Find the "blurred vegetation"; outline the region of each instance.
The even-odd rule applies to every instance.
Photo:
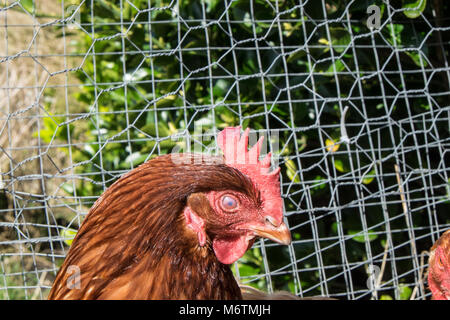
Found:
[[[421,123],[399,125],[397,121],[418,115],[438,106],[448,105],[448,96],[434,96],[434,107],[424,94],[406,98],[397,97],[401,90],[423,90],[424,81],[421,69],[444,67],[440,47],[430,35],[430,26],[425,19],[434,22],[430,3],[410,1],[391,1],[395,8],[417,8],[417,10],[390,12],[382,1],[329,1],[309,1],[301,8],[296,1],[202,1],[180,0],[178,6],[166,0],[152,0],[152,10],[147,10],[149,1],[94,0],[82,6],[80,12],[81,27],[72,31],[78,52],[87,53],[76,75],[81,84],[76,97],[81,106],[77,113],[82,121],[60,126],[66,120],[66,116],[48,118],[40,135],[44,142],[61,141],[72,141],[71,154],[77,172],[91,179],[61,186],[67,194],[86,198],[86,207],[124,172],[157,155],[171,152],[176,145],[185,150],[196,147],[195,136],[215,129],[239,125],[257,130],[278,129],[281,149],[278,153],[282,170],[283,192],[289,195],[285,202],[286,212],[303,212],[288,217],[289,223],[300,227],[293,229],[293,252],[277,246],[266,246],[267,266],[259,246],[253,247],[238,263],[239,275],[258,288],[266,290],[269,279],[260,275],[290,265],[292,254],[298,259],[309,256],[294,266],[300,270],[298,279],[292,275],[292,265],[271,276],[273,288],[298,292],[299,280],[303,290],[310,289],[305,295],[321,295],[319,264],[314,241],[307,241],[316,237],[307,208],[328,208],[334,198],[331,194],[338,178],[348,177],[348,184],[339,187],[339,204],[345,204],[380,190],[380,178],[386,187],[398,184],[394,172],[395,157],[389,158],[377,168],[365,154],[376,148],[385,158],[402,138],[401,131],[425,129]],[[342,210],[341,220],[326,212],[317,214],[314,223],[319,233],[321,249],[336,243],[338,236],[350,236],[345,242],[347,261],[351,263],[367,260],[367,247],[377,254],[384,251],[387,213],[391,229],[406,230],[399,198],[395,195],[386,202],[386,213],[380,203],[381,199],[369,199],[363,209],[355,205]],[[412,258],[395,261],[402,286],[382,293],[381,299],[408,298],[412,290],[406,285],[414,282]],[[417,237],[429,231],[430,224],[422,192],[410,193],[410,201],[419,209],[412,218]],[[437,168],[441,159],[437,148],[430,148],[427,156],[411,152],[405,161],[409,168]],[[325,250],[321,258],[328,278],[343,271],[340,245]],[[383,28],[371,34],[365,23],[367,16],[366,10],[369,4],[376,4],[381,8]],[[430,79],[427,89],[430,94],[449,91],[443,73],[436,72]],[[362,267],[351,270],[353,290],[366,290],[367,270]],[[340,118],[346,104],[350,107],[345,119],[349,138],[359,136],[357,144],[341,144]],[[343,275],[327,283],[330,294],[347,291]],[[362,125],[368,119],[382,119],[381,125],[374,122],[370,129],[378,138],[362,134]],[[425,135],[403,141],[403,147],[426,144]],[[393,244],[408,243],[408,232],[392,233]],[[436,122],[436,135],[448,137],[448,124]],[[431,244],[428,237],[417,241],[418,250],[429,248]],[[409,256],[410,248],[406,245],[395,250],[396,256]],[[435,187],[434,194],[449,199],[445,188]],[[387,115],[398,127],[391,130],[386,124]],[[386,267],[384,279],[392,279],[392,267]],[[446,210],[448,202],[436,204],[436,211]],[[329,172],[316,165],[325,159]],[[352,169],[355,173],[362,181],[352,180]],[[439,215],[437,223],[450,223]],[[171,138],[179,133],[184,137],[178,141]],[[410,186],[420,188],[421,179]],[[440,9],[448,13],[448,3]],[[433,176],[436,186],[443,183]],[[325,25],[324,19],[337,21]],[[392,23],[384,24],[390,14]],[[370,226],[370,233],[360,232]],[[69,154],[66,147],[60,150]]]

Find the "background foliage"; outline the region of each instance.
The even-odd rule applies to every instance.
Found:
[[[364,262],[373,258],[367,254],[385,252],[388,232],[393,246],[383,279],[398,279],[385,287],[380,297],[384,299],[409,299],[418,274],[409,271],[415,268],[409,243],[411,237],[397,190],[395,163],[408,170],[420,168],[436,169],[443,165],[439,147],[429,147],[426,154],[415,150],[416,146],[427,146],[427,134],[407,135],[411,132],[430,129],[427,121],[405,121],[448,106],[449,90],[445,72],[432,71],[446,65],[442,51],[448,50],[448,31],[438,41],[429,21],[434,21],[431,4],[424,1],[391,1],[389,9],[383,1],[281,1],[200,1],[182,0],[175,2],[155,0],[113,1],[94,0],[86,2],[78,8],[80,20],[70,34],[75,51],[82,53],[79,66],[71,71],[79,81],[79,88],[72,95],[78,101],[70,115],[57,112],[45,118],[39,136],[46,144],[59,143],[58,150],[73,159],[75,173],[85,178],[60,184],[65,195],[80,197],[83,208],[89,208],[98,196],[123,173],[155,156],[171,152],[176,145],[186,151],[199,147],[204,150],[214,146],[214,138],[209,145],[197,142],[200,136],[228,126],[239,125],[261,131],[269,128],[279,133],[280,147],[277,154],[282,171],[282,183],[286,212],[295,242],[291,248],[259,243],[238,262],[234,270],[244,281],[263,290],[282,289],[304,295],[341,294],[349,299],[367,290],[368,266]],[[417,254],[431,246],[430,227],[449,224],[447,183],[438,174],[427,177],[435,199],[431,221],[420,175],[409,182],[409,200]],[[54,232],[65,239],[66,250],[80,222],[72,215],[60,216],[59,224],[68,227]],[[382,9],[382,28],[373,33],[366,26],[367,6],[374,3]],[[447,121],[435,121],[432,133],[448,142],[449,130]],[[356,137],[352,144],[342,144],[341,120],[344,115],[348,138]],[[382,203],[378,195],[383,186],[391,186]],[[346,275],[343,255],[348,266],[353,266],[350,281]],[[437,2],[442,12],[448,12],[448,3]],[[374,148],[383,162],[373,164]],[[392,152],[401,140],[402,156]],[[344,239],[345,256],[337,243],[336,239]],[[326,208],[340,206],[340,214]],[[424,90],[427,94],[404,94]],[[323,249],[323,254],[316,253],[318,246]],[[381,264],[382,254],[374,261]],[[348,294],[350,282],[354,293]]]

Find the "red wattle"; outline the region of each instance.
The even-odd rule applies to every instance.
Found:
[[[247,250],[249,246],[249,241],[246,235],[237,236],[222,238],[217,238],[213,240],[213,248],[217,258],[221,263],[226,264],[232,264],[244,255]]]

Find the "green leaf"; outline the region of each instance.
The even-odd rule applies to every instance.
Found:
[[[336,159],[335,158],[334,164],[335,168],[339,171],[341,172],[345,172],[344,167],[342,160]]]
[[[449,178],[446,186],[447,193],[443,198],[443,200],[447,203],[449,203],[450,201],[450,180]]]
[[[28,11],[29,13],[33,13],[33,0],[24,0],[20,1],[20,3],[24,9]]]
[[[422,67],[423,64],[423,67],[427,67],[428,66],[428,62],[424,59],[421,59],[420,57],[420,53],[408,51],[405,51],[405,54],[407,54],[417,66]]]
[[[345,172],[349,172],[350,170],[348,166],[344,161],[339,159],[335,159],[334,161],[334,165],[336,169],[340,172],[345,173]]]
[[[304,58],[306,55],[306,50],[299,50],[289,55],[287,59],[287,63],[291,63],[293,61],[299,60]]]
[[[219,79],[215,84],[213,89],[213,93],[216,98],[223,98],[226,94],[228,90],[229,86],[228,82],[222,79]]]
[[[144,155],[139,152],[135,152],[131,154],[120,164],[120,168],[129,168],[131,163],[134,165],[132,166],[136,166],[144,162],[147,157],[148,156],[144,154]]]
[[[60,237],[66,238],[64,241],[66,244],[70,246],[72,244],[73,240],[75,237],[77,233],[77,230],[69,228],[66,228],[62,230],[60,235],[62,236]]]
[[[250,276],[259,274],[260,270],[260,268],[253,267],[249,265],[244,264],[240,264],[239,269],[239,274],[242,276]]]
[[[218,0],[207,0],[205,1],[207,5],[207,12],[209,13],[214,10],[218,3],[220,3],[220,1]]]
[[[101,0],[97,0],[98,2],[101,6],[105,13],[106,12],[108,14],[113,14],[113,17],[118,20],[120,20],[121,16],[121,11],[119,7],[118,7],[114,4],[108,1]]]
[[[424,10],[426,6],[426,0],[403,0],[403,3],[402,8],[405,9],[403,12],[405,16],[411,19],[415,19],[415,18],[419,17]]]
[[[313,190],[317,190],[324,189],[326,187],[327,183],[325,178],[321,176],[317,176],[313,179],[317,182],[315,183],[314,183],[312,188]]]
[[[72,195],[74,194],[74,189],[72,184],[68,183],[64,183],[61,187],[67,194]]]
[[[389,37],[387,38],[388,42],[392,45],[397,44],[395,45],[400,46],[402,42],[401,35],[402,32],[404,28],[404,26],[400,24],[389,24],[387,29],[389,33]],[[395,38],[395,42],[394,43],[394,38]]]
[[[295,285],[294,281],[289,281],[288,284],[289,291],[293,293],[295,292]]]
[[[351,239],[353,240],[360,243],[365,243],[365,236],[364,232],[355,230],[349,230],[348,233],[348,235],[356,235]],[[379,236],[372,231],[368,231],[367,233],[369,241],[370,242],[377,239],[378,237]]]
[[[47,143],[51,143],[54,138],[54,136],[61,136],[62,129],[63,128],[56,123],[56,118],[58,117],[50,117],[53,115],[49,114],[51,116],[43,118],[43,127],[44,128],[37,132],[33,132],[33,137],[40,137],[41,140]]]
[[[161,137],[165,137],[170,135],[169,129],[164,122],[160,121],[158,124],[158,132],[156,130],[156,125],[152,122],[147,124],[143,127],[140,130],[150,135],[151,136],[156,137],[158,133],[158,136]]]
[[[307,146],[307,139],[308,139],[307,135],[303,135],[303,133],[298,140],[297,138],[298,150],[300,152],[306,148]]]
[[[325,74],[325,75],[330,76],[334,76],[335,74],[335,69],[336,71],[336,72],[340,72],[344,70],[345,69],[345,65],[343,63],[340,59],[336,59],[335,62],[330,65]]]
[[[219,127],[224,128],[228,126],[234,126],[238,124],[239,124],[239,119],[236,115],[236,114],[229,110],[226,106],[220,106],[216,108],[217,112],[216,111],[217,121],[216,123]]]
[[[151,70],[148,68],[141,68],[137,70],[135,70],[132,72],[126,73],[124,77],[124,81],[129,82],[134,82],[147,78],[151,77]]]
[[[251,248],[253,249],[248,250],[240,260],[241,261],[247,263],[252,263],[257,266],[261,265],[263,262],[262,256],[260,252],[260,249],[256,248]]]
[[[381,295],[380,299],[378,300],[393,300],[393,298],[389,295]]]
[[[156,102],[156,107],[159,108],[169,107],[174,105],[175,99],[178,97],[175,95],[169,95],[161,99]]]
[[[375,170],[371,170],[368,174],[366,174],[362,180],[362,183],[365,184],[369,184],[374,180],[375,176]]]
[[[340,145],[337,141],[330,139],[326,139],[325,143],[327,151],[333,153],[339,150]]]
[[[299,183],[300,181],[300,180],[297,167],[294,161],[287,158],[285,158],[285,162],[287,170],[286,172],[288,177],[291,181],[295,183]]]
[[[351,42],[351,36],[347,29],[338,27],[340,28],[330,28],[331,39],[331,43],[333,48],[337,53],[341,53],[348,47]]]
[[[399,299],[402,300],[409,300],[411,296],[412,292],[412,289],[406,285],[402,284],[399,284],[398,289],[399,295]]]

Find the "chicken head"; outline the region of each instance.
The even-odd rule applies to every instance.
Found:
[[[220,132],[218,136],[218,145],[223,152],[225,165],[233,168],[248,179],[248,185],[244,187],[247,192],[243,193],[231,190],[211,191],[204,193],[194,193],[188,198],[187,205],[184,211],[184,216],[187,226],[197,234],[199,244],[202,248],[210,241],[215,254],[219,261],[225,264],[231,264],[240,258],[252,245],[256,237],[263,237],[286,245],[291,242],[291,236],[288,228],[283,221],[283,201],[281,197],[279,179],[280,167],[270,172],[271,158],[270,152],[263,160],[259,160],[260,152],[263,141],[263,137],[248,151],[249,129],[245,130],[241,137],[240,127],[229,127]]]

